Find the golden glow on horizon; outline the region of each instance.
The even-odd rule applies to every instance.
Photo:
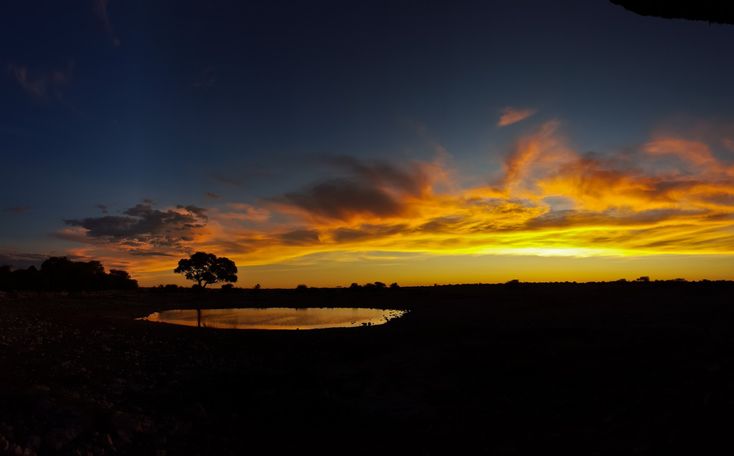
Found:
[[[93,243],[72,253],[101,259],[107,264],[128,268],[145,285],[182,281],[171,274],[177,259],[187,251],[203,250],[230,257],[240,266],[243,280],[254,270],[289,269],[291,275],[279,271],[279,287],[301,283],[306,270],[323,270],[319,285],[336,285],[349,270],[363,274],[371,268],[375,280],[392,280],[381,276],[386,256],[394,255],[413,283],[433,283],[437,276],[417,266],[428,258],[452,258],[443,271],[446,275],[466,257],[466,263],[477,264],[471,257],[481,256],[503,262],[509,257],[582,259],[608,265],[606,280],[622,277],[625,268],[613,267],[613,258],[650,257],[661,263],[667,258],[697,257],[702,268],[687,278],[734,277],[734,169],[729,160],[718,158],[712,147],[701,141],[662,135],[653,138],[635,151],[603,156],[576,153],[558,133],[559,122],[548,122],[532,133],[520,138],[505,161],[502,179],[487,185],[463,189],[444,156],[434,162],[413,162],[404,165],[356,164],[358,186],[345,186],[344,194],[356,193],[354,201],[340,199],[339,187],[304,192],[257,206],[238,202],[207,210],[208,222],[183,245],[163,252],[172,256],[139,254],[161,250],[161,245],[135,245],[136,257],[126,243]],[[528,261],[510,276],[559,277],[549,261],[537,261],[537,267]],[[711,262],[717,266],[705,267],[704,255],[729,260]],[[323,272],[330,265],[341,265],[345,273]],[[319,260],[309,263],[306,259],[319,256]],[[725,158],[733,152],[724,147]]]

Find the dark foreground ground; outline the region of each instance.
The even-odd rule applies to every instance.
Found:
[[[497,454],[671,454],[731,454],[734,444],[734,285],[713,283],[617,284],[435,287],[391,290],[339,290],[208,292],[142,290],[130,293],[58,296],[30,294],[0,299],[0,454],[222,454],[306,452],[440,454],[474,452]],[[238,331],[176,327],[132,320],[158,309],[203,306],[369,306],[413,309],[405,318],[377,327],[292,332]]]

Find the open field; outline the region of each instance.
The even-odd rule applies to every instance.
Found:
[[[247,290],[198,292],[146,290],[74,295],[6,295],[0,302],[0,453],[51,454],[225,454],[267,449],[281,453],[309,448],[322,452],[384,453],[402,450],[410,454],[439,454],[465,447],[496,454],[545,454],[554,449],[586,454],[658,454],[689,449],[700,453],[721,444],[734,448],[729,437],[734,410],[734,283],[668,283],[503,285],[406,288],[391,290]],[[408,315],[383,326],[312,331],[244,331],[189,328],[134,321],[155,310],[198,307],[299,306],[381,307],[412,310]]]

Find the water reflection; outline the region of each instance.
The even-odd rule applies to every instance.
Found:
[[[226,329],[301,330],[366,326],[379,325],[404,315],[407,311],[364,308],[233,308],[229,309],[180,309],[155,312],[141,319],[149,321],[195,327],[202,327]]]

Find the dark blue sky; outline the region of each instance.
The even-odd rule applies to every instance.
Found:
[[[579,150],[605,152],[639,144],[658,128],[704,120],[715,123],[732,117],[734,27],[637,16],[604,0],[443,2],[409,1],[322,2],[156,1],[91,0],[87,1],[6,1],[0,8],[0,155],[1,248],[22,251],[45,251],[66,245],[51,234],[64,226],[63,220],[100,214],[99,204],[119,212],[149,197],[159,205],[192,204],[206,207],[227,202],[256,203],[310,183],[332,172],[322,161],[328,155],[407,160],[432,160],[440,144],[466,181],[487,182],[500,169],[502,160],[520,132],[521,124],[497,128],[499,111],[506,107],[533,108],[538,113],[523,123],[558,119],[568,140]],[[214,202],[207,192],[221,195]]]

